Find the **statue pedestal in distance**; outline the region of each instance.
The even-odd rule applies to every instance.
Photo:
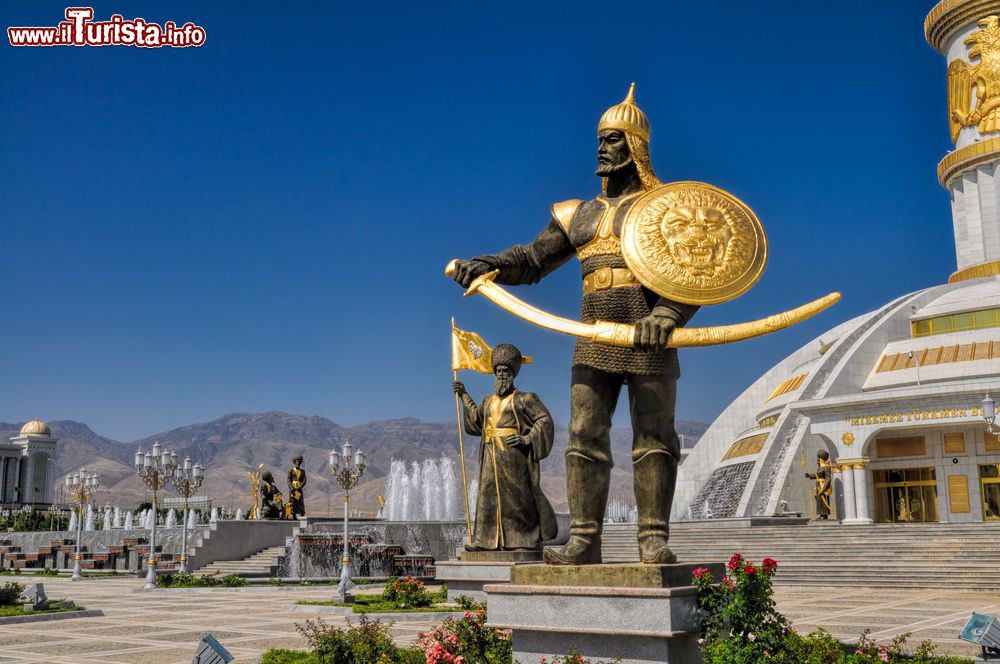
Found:
[[[542,561],[542,550],[538,549],[521,551],[461,551],[458,561],[436,561],[436,579],[448,583],[448,602],[454,602],[458,596],[464,595],[479,601],[487,600],[484,585],[508,583],[510,579],[512,566],[521,563],[537,563]]]
[[[489,625],[512,630],[514,661],[534,662],[576,649],[583,657],[604,660],[621,659],[622,664],[672,664],[700,662],[696,588],[690,583],[695,567],[704,566],[718,579],[725,574],[723,563],[635,564],[634,563],[568,566],[525,564],[511,567],[509,584],[491,584],[486,586]]]

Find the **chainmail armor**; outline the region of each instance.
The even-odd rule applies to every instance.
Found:
[[[585,339],[578,339],[573,354],[573,365],[584,365],[612,373],[628,373],[644,375],[655,375],[664,374],[680,377],[679,363],[676,349],[666,349],[647,352],[595,343]],[[592,323],[598,320],[627,323],[633,323],[649,315],[658,297],[641,286],[615,288],[584,294],[581,303],[581,322]],[[581,263],[581,271],[584,276],[602,267],[621,268],[627,267],[621,255],[601,255],[590,257]]]

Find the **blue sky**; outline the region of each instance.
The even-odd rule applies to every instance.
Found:
[[[533,328],[479,299],[467,299],[441,274],[446,261],[529,241],[546,223],[552,201],[596,196],[595,127],[600,114],[637,81],[637,100],[652,121],[652,160],[662,180],[705,180],[731,191],[756,209],[770,238],[770,263],[758,286],[734,302],[701,310],[692,325],[738,322],[785,310],[836,289],[845,295],[836,308],[792,330],[729,347],[683,351],[678,417],[709,421],[768,367],[822,331],[904,293],[945,281],[955,266],[948,195],[936,182],[935,166],[949,149],[944,59],[924,42],[921,23],[932,2],[843,0],[831,3],[729,1],[701,5],[685,2],[629,3],[620,10],[607,2],[527,3],[196,3],[98,2],[95,16],[197,23],[208,35],[201,49],[0,48],[3,111],[0,116],[0,421],[74,418],[113,438],[128,440],[231,412],[275,410],[322,415],[346,425],[399,416],[444,421],[454,416],[448,350],[449,318],[495,342],[512,341],[538,360],[520,374],[520,387],[540,392],[559,421],[567,419],[570,338]],[[538,285],[517,289],[518,296],[554,312],[575,317],[579,304],[579,271],[574,261]],[[4,5],[4,25],[56,25],[66,5],[35,1]],[[473,393],[489,389],[487,378],[466,377]]]

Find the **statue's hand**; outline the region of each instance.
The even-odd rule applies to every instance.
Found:
[[[493,270],[488,263],[481,260],[475,259],[464,260],[459,259],[454,262],[455,268],[452,278],[464,288],[468,288],[474,279]]]
[[[676,327],[676,322],[670,317],[652,314],[636,322],[635,344],[638,349],[646,351],[661,349],[667,346],[670,335]]]
[[[457,380],[453,382],[453,389],[454,393],[460,396],[467,394],[466,388],[462,382]]]
[[[512,434],[504,438],[505,444],[516,449],[521,449],[529,447],[530,443],[525,438],[519,434]]]

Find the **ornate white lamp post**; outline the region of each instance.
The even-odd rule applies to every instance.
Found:
[[[150,548],[147,566],[147,575],[143,589],[149,590],[155,588],[156,565],[155,552],[157,497],[158,490],[164,487],[178,465],[178,460],[176,452],[162,450],[158,438],[149,452],[143,453],[141,449],[137,450],[135,457],[135,466],[137,475],[141,478],[152,492],[152,525],[150,539]]]
[[[189,508],[188,503],[190,497],[195,494],[202,484],[204,476],[204,469],[200,463],[192,464],[190,457],[185,457],[183,465],[175,467],[172,479],[176,491],[184,499],[184,507],[182,525],[182,542],[179,572],[187,572],[187,529]]]
[[[352,453],[352,448],[349,435],[345,440],[340,453],[335,449],[331,450],[329,456],[329,468],[340,486],[345,490],[344,505],[343,553],[341,560],[341,579],[336,591],[339,601],[348,602],[352,600],[350,590],[356,586],[350,579],[349,568],[350,564],[349,545],[349,499],[350,491],[358,482],[366,467],[366,458],[364,452],[360,449]]]
[[[89,473],[84,467],[79,472],[68,475],[65,479],[65,488],[71,495],[72,500],[78,505],[78,518],[76,544],[74,560],[74,567],[71,580],[78,581],[83,579],[81,571],[81,544],[84,515],[84,505],[88,504],[92,497],[98,489],[100,484],[99,476],[95,473]]]
[[[982,401],[982,413],[983,419],[988,423],[988,432],[993,434],[993,424],[995,423],[996,415],[994,399],[993,400],[988,393]]]

